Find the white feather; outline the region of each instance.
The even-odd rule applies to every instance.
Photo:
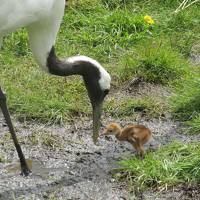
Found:
[[[38,63],[41,67],[46,68],[46,59],[51,49],[55,42],[56,36],[59,29],[60,25],[64,12],[65,0],[0,0],[0,42],[3,36],[11,32],[16,30],[18,28],[25,27],[28,29],[30,41],[31,48],[33,52],[35,58]]]
[[[0,33],[6,34],[17,29],[18,28],[27,26],[34,22],[35,22],[46,16],[48,16],[51,12],[51,11],[53,4],[56,0],[0,0]]]
[[[89,57],[85,56],[74,56],[69,58],[65,61],[72,63],[79,61],[84,61],[92,63],[93,65],[99,69],[100,74],[100,78],[99,83],[102,90],[110,89],[110,86],[111,78],[108,72],[102,67],[100,63],[93,59]]]

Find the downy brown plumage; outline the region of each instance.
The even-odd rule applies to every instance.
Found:
[[[151,130],[143,125],[138,125],[132,124],[127,126],[123,128],[121,128],[119,124],[115,123],[110,123],[103,132],[102,135],[115,135],[118,140],[121,141],[126,141],[133,145],[139,155],[144,156],[145,151],[143,147],[143,145],[149,141],[151,139],[152,135]]]

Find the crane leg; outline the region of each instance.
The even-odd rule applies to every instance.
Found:
[[[25,158],[19,143],[13,126],[8,109],[7,107],[6,98],[5,94],[2,91],[1,86],[0,89],[0,106],[6,122],[8,126],[10,132],[16,149],[20,160],[21,168],[21,175],[28,176],[31,171],[28,167],[28,166],[26,162]]]

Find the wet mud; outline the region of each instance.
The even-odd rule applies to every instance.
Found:
[[[88,118],[75,120],[77,123],[67,124],[60,126],[55,125],[51,126],[37,123],[26,123],[14,122],[21,145],[32,169],[32,174],[28,177],[24,177],[20,176],[18,158],[9,135],[7,126],[0,126],[0,156],[4,161],[0,163],[0,199],[43,199],[90,200],[109,200],[138,199],[134,193],[130,193],[126,183],[119,183],[111,176],[110,171],[114,168],[118,167],[118,161],[125,157],[135,156],[135,151],[129,143],[120,143],[114,138],[110,136],[109,140],[100,137],[98,145],[93,144],[91,136],[91,122]],[[138,122],[148,126],[152,131],[154,136],[150,143],[146,145],[146,148],[155,149],[174,140],[179,140],[185,142],[189,142],[193,140],[198,140],[199,138],[184,136],[181,132],[180,125],[170,120],[164,121],[154,119],[150,121],[142,120]],[[132,122],[130,118],[123,121],[118,119],[108,118],[103,120],[104,125],[112,121],[119,122],[122,126]],[[142,199],[157,199],[151,196],[155,193],[150,192],[143,195]]]

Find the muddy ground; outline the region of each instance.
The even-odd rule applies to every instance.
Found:
[[[23,151],[32,164],[32,174],[28,177],[24,177],[20,176],[19,166],[17,154],[9,137],[8,130],[5,125],[0,125],[0,158],[3,158],[4,162],[0,162],[0,200],[17,199],[37,199],[41,200],[46,199],[55,200],[59,199],[70,200],[123,200],[144,199],[148,200],[181,199],[200,199],[198,188],[192,186],[188,188],[183,186],[167,191],[157,192],[159,191],[147,191],[141,194],[136,194],[124,183],[120,183],[112,177],[110,171],[114,168],[118,167],[118,161],[126,157],[134,156],[135,152],[131,145],[117,142],[115,138],[111,138],[107,140],[104,138],[100,138],[98,146],[94,145],[91,138],[91,122],[90,118],[81,117],[76,119],[74,123],[61,125],[48,125],[30,122],[20,122],[16,120],[14,122],[19,139],[22,145]],[[145,120],[141,118],[136,121],[148,126],[152,131],[154,136],[151,142],[145,148],[156,149],[160,146],[167,144],[174,140],[178,140],[184,142],[188,142],[196,140],[200,140],[200,136],[185,136],[182,132],[182,128],[179,123],[175,123],[169,119],[157,119]],[[122,119],[107,117],[104,114],[102,124],[106,125],[110,122],[115,121],[123,125],[135,122],[130,118]],[[2,116],[0,124],[3,124]],[[165,92],[162,96],[169,93]],[[143,87],[142,91],[146,92]],[[154,88],[156,93],[158,90]]]

